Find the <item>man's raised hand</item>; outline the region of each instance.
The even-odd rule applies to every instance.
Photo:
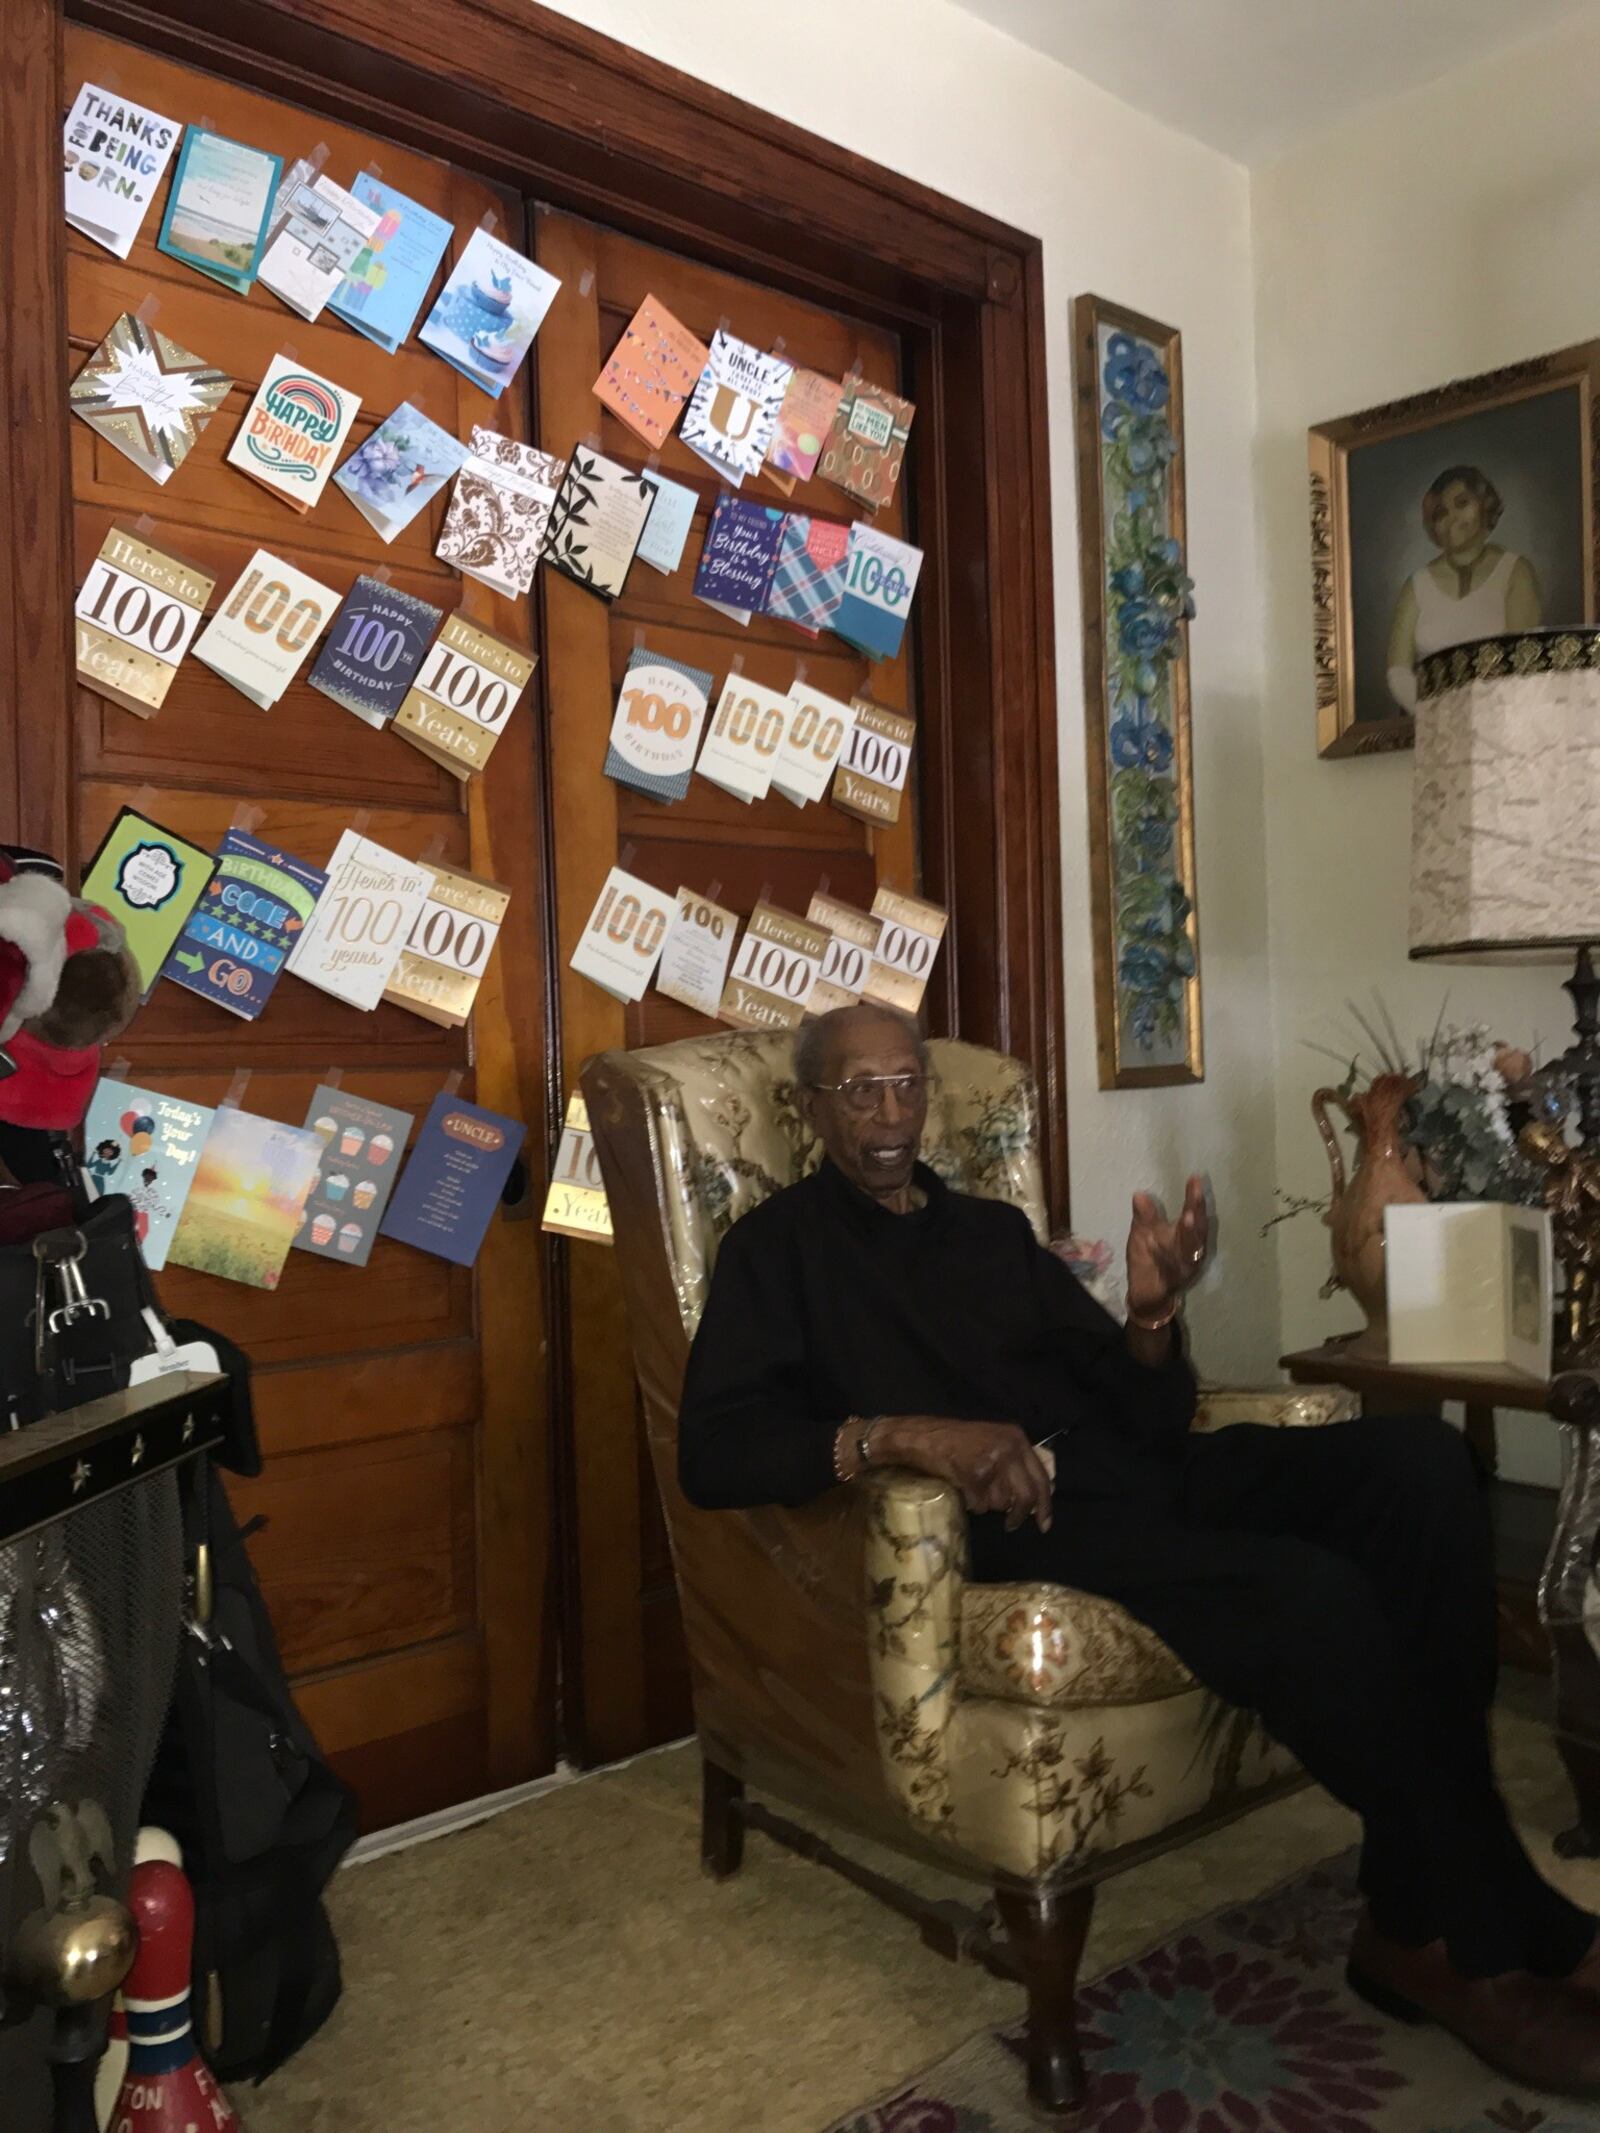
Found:
[[[1134,1318],[1158,1319],[1176,1307],[1180,1295],[1199,1277],[1209,1245],[1209,1219],[1203,1182],[1199,1176],[1188,1178],[1183,1206],[1175,1221],[1168,1221],[1158,1201],[1146,1191],[1133,1195],[1133,1217],[1127,1245],[1127,1307]]]

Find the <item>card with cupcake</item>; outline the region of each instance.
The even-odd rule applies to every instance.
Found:
[[[318,1166],[294,1247],[357,1266],[365,1266],[396,1179],[414,1116],[327,1083],[313,1092],[304,1124],[323,1146]]]

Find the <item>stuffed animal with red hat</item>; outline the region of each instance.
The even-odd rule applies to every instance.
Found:
[[[98,1077],[102,1045],[127,1027],[139,1005],[142,988],[140,973],[121,926],[102,909],[72,896],[48,856],[0,845],[0,1122],[40,1132],[66,1132],[80,1124]]]

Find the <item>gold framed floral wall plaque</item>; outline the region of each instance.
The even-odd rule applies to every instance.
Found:
[[[1081,295],[1072,305],[1097,1053],[1101,1088],[1122,1089],[1194,1083],[1204,1079],[1191,749],[1187,624],[1195,609],[1186,564],[1181,348],[1179,332],[1094,295]]]
[[[1594,622],[1600,609],[1595,513],[1597,498],[1595,395],[1600,378],[1600,342],[1589,342],[1313,427],[1308,433],[1317,749],[1324,758],[1374,754],[1413,745],[1416,662],[1455,645],[1512,631]]]

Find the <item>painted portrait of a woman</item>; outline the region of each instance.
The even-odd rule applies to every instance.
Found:
[[[1539,582],[1530,559],[1491,538],[1504,510],[1500,492],[1479,466],[1458,464],[1446,468],[1435,477],[1421,500],[1422,523],[1439,553],[1405,579],[1394,607],[1388,638],[1387,675],[1390,694],[1407,713],[1416,710],[1415,663],[1440,650],[1487,636],[1536,627],[1544,620]]]

